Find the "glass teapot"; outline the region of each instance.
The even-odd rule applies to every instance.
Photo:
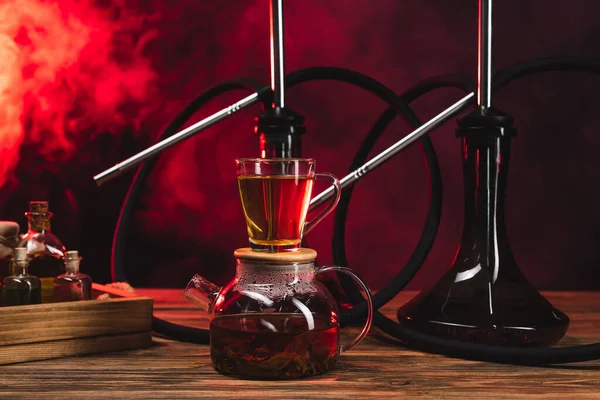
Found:
[[[351,348],[363,339],[371,327],[373,310],[370,290],[360,277],[347,268],[335,266],[315,267],[316,251],[312,249],[302,248],[292,252],[270,253],[256,252],[247,247],[234,251],[237,262],[236,277],[222,289],[196,274],[186,287],[183,297],[210,313],[210,353],[214,368],[220,373],[232,376],[261,379],[289,379],[317,375],[330,369],[335,363],[340,353]],[[339,312],[336,302],[325,286],[316,279],[316,275],[326,271],[337,271],[350,275],[365,292],[368,305],[367,321],[359,335],[349,345],[341,345],[339,335]]]

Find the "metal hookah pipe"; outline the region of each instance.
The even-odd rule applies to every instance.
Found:
[[[299,157],[301,152],[301,142],[300,135],[305,132],[304,118],[285,106],[285,79],[283,17],[283,0],[271,0],[271,35],[270,39],[271,57],[271,84],[272,106],[256,118],[257,123],[256,132],[260,138],[261,158],[280,158]],[[167,149],[201,132],[241,110],[260,101],[259,93],[254,93],[178,132],[102,172],[92,177],[99,186],[117,177],[147,160],[154,158]],[[475,94],[469,93],[458,101],[367,162],[363,165],[340,180],[343,189],[352,185],[361,178],[386,162],[416,141],[469,107]],[[334,189],[332,185],[311,200],[311,209],[318,207],[330,199],[333,194]]]
[[[270,40],[271,80],[271,87],[273,94],[273,109],[281,109],[285,107],[285,84],[284,39],[283,12],[283,0],[272,0],[270,4]]]
[[[199,133],[243,108],[258,102],[258,94],[253,94],[229,106],[164,140],[159,142],[110,168],[98,174],[93,178],[99,186],[121,175],[127,171],[137,166],[146,160],[154,157],[170,147]],[[458,101],[377,155],[363,165],[340,180],[342,189],[346,189],[363,177],[385,163],[425,135],[468,108],[476,93],[469,93]],[[313,198],[310,204],[311,209],[316,208],[328,201],[333,195],[335,187],[331,186]],[[300,142],[299,138],[295,142],[298,150]]]
[[[271,57],[271,81],[272,107],[256,118],[257,124],[256,132],[260,138],[261,158],[284,158],[299,157],[301,152],[301,142],[300,135],[306,131],[303,125],[305,119],[285,106],[285,79],[283,17],[283,0],[271,0],[271,35],[270,39]],[[93,177],[99,186],[119,176],[147,160],[155,157],[165,150],[201,132],[234,114],[238,111],[256,103],[260,100],[258,93],[254,93],[236,102],[138,153]],[[469,93],[458,101],[385,150],[363,165],[340,180],[343,189],[347,188],[369,172],[382,165],[423,136],[430,132],[469,107],[475,94]],[[311,200],[311,209],[316,208],[329,200],[333,194],[334,189],[332,185]]]
[[[304,117],[285,106],[285,69],[284,46],[283,0],[270,0],[270,51],[272,104],[261,113],[256,119],[255,132],[259,135],[260,153],[260,158],[296,158],[301,157],[301,135],[307,131],[304,125]]]
[[[199,133],[232,115],[236,112],[258,102],[259,96],[255,93],[242,99],[187,128],[182,130],[166,139],[159,142],[104,171],[92,177],[99,186],[121,175],[127,171],[134,168],[143,162],[156,156],[165,150]],[[343,189],[349,187],[369,172],[382,165],[423,136],[427,134],[469,107],[476,93],[469,93],[458,101],[377,155],[362,166],[340,180]],[[319,206],[331,198],[334,189],[332,185],[311,200],[311,208]]]
[[[349,187],[368,173],[371,172],[388,161],[393,157],[422,137],[467,108],[470,104],[472,99],[476,94],[470,93],[421,126],[374,157],[366,163],[340,180],[342,189]],[[331,186],[312,199],[310,205],[311,209],[318,207],[328,201],[334,195],[334,188]]]
[[[479,0],[479,26],[478,45],[479,49],[478,54],[478,77],[477,102],[479,107],[486,110],[492,106],[491,96],[492,62],[492,0]]]

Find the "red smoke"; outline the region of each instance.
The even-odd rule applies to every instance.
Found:
[[[24,144],[35,147],[37,154],[49,162],[67,161],[80,145],[90,140],[100,132],[120,132],[123,127],[138,124],[150,110],[145,104],[153,89],[155,75],[148,61],[142,54],[145,41],[155,33],[144,28],[144,24],[150,17],[141,18],[133,14],[120,4],[112,3],[100,8],[74,0],[16,0],[0,2],[0,187],[10,180],[13,171],[19,160],[19,147]]]

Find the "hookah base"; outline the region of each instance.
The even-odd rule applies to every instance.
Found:
[[[399,310],[397,314],[399,323],[407,328],[426,334],[442,338],[482,344],[531,347],[549,346],[559,341],[566,333],[570,319],[563,313],[552,306],[542,295],[536,291],[528,294],[532,297],[518,301],[499,298],[494,299],[498,307],[491,312],[489,308],[482,307],[488,305],[487,301],[480,301],[473,299],[457,299],[450,296],[451,292],[439,297],[433,293],[418,296]]]

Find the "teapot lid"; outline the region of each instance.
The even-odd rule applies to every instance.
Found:
[[[282,264],[300,262],[308,262],[313,261],[317,258],[317,253],[314,249],[306,248],[300,248],[294,251],[278,252],[277,253],[261,252],[255,251],[250,248],[240,248],[234,251],[234,255],[238,260],[259,261],[268,262],[278,264]]]

